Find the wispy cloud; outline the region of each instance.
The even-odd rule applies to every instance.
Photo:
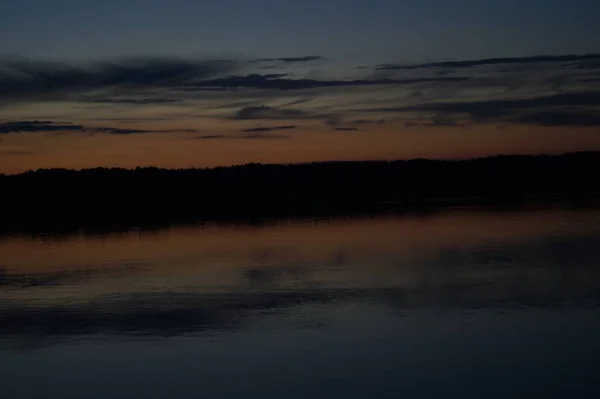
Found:
[[[92,98],[84,101],[92,103],[105,104],[130,105],[148,105],[171,104],[178,103],[181,101],[167,98],[104,98]]]
[[[367,112],[385,112],[398,113],[415,112],[423,114],[429,119],[428,126],[455,125],[458,119],[467,118],[470,123],[519,123],[552,126],[600,126],[600,92],[579,92],[551,95],[531,98],[486,100],[463,102],[449,102],[427,103],[415,106],[391,108],[378,108],[368,109]]]
[[[205,135],[192,137],[189,139],[196,140],[225,140],[256,139],[260,140],[262,139],[266,140],[281,139],[289,139],[290,137],[288,136],[272,134],[268,134],[257,132],[253,132],[243,135],[223,135],[219,134],[211,135]]]
[[[0,123],[0,134],[4,134],[26,132],[42,132],[65,131],[82,131],[86,129],[81,125],[77,125],[69,123],[59,122],[60,123],[49,121],[17,121],[13,122]]]
[[[278,62],[289,63],[308,62],[324,60],[325,58],[321,56],[313,55],[308,55],[310,56],[292,57],[269,58],[263,58],[256,60],[262,62]]]
[[[341,118],[334,113],[328,112],[330,113],[313,112],[301,109],[278,107],[271,107],[262,105],[264,106],[254,106],[244,107],[236,112],[232,119],[241,120],[273,120],[284,121],[305,120],[320,121],[332,126],[338,126],[341,122]]]
[[[588,110],[575,110],[567,111],[563,110],[549,111],[537,111],[526,113],[514,117],[510,120],[516,123],[531,124],[543,126],[558,126],[581,127],[600,127],[600,110],[596,109],[590,109]]]
[[[302,90],[322,88],[371,86],[398,85],[407,85],[427,83],[461,82],[470,79],[466,77],[435,77],[403,79],[373,79],[337,80],[298,79],[280,78],[274,78],[272,74],[268,75],[251,74],[243,76],[232,76],[196,82],[180,88],[180,90],[191,91],[198,89],[205,90],[211,88],[221,89],[226,88],[232,89],[241,88],[246,88],[276,90]]]
[[[206,140],[221,139],[225,139],[230,138],[232,137],[225,135],[221,135],[216,134],[212,135],[204,135],[191,137],[190,139],[197,140]]]
[[[287,139],[291,138],[289,136],[272,134],[264,134],[253,133],[242,136],[241,136],[237,138],[245,139],[249,139],[268,140],[276,140]]]
[[[576,62],[600,60],[600,54],[585,54],[581,55],[549,55],[522,57],[488,58],[475,60],[455,61],[449,61],[415,64],[407,64],[403,65],[395,64],[384,64],[376,66],[376,70],[406,70],[430,68],[469,68],[488,65],[528,64],[547,63],[557,63]]]
[[[265,121],[265,126],[250,127],[239,132],[250,135],[288,129],[302,122],[328,125],[330,130],[368,129],[374,125],[450,127],[481,123],[516,123],[549,126],[597,126],[600,103],[600,54],[583,54],[501,58],[423,63],[415,65],[385,64],[365,70],[348,70],[328,69],[325,58],[318,56],[268,58],[244,60],[193,60],[153,57],[85,63],[0,59],[0,105],[30,103],[32,111],[38,102],[63,100],[65,107],[94,113],[78,119],[79,124],[52,121],[18,120],[39,118],[59,120],[75,113],[44,113],[44,117],[24,112],[22,107],[12,117],[16,122],[0,121],[0,134],[23,132],[79,131],[89,133],[130,134],[175,131],[171,130],[146,130],[147,125],[123,125],[128,122],[175,121],[182,117],[188,122],[194,119],[215,119],[220,124],[231,124],[226,131],[240,130],[239,121]],[[203,139],[244,138],[240,135],[216,135],[198,136]],[[259,73],[266,62],[276,65],[275,73]],[[325,61],[314,68],[312,61]],[[150,106],[156,106],[156,112],[148,112]]]
[[[299,126],[293,125],[284,125],[282,126],[262,127],[258,127],[246,129],[242,130],[242,132],[250,132],[248,133],[255,132],[266,132],[278,130],[288,130],[295,129]]]
[[[314,116],[305,111],[297,109],[277,108],[266,106],[250,106],[248,107],[244,107],[235,113],[234,119],[247,120],[258,120],[262,119],[273,120],[308,119]]]
[[[66,132],[101,133],[126,135],[131,134],[166,132],[193,132],[196,130],[188,129],[184,129],[178,130],[174,129],[162,130],[149,130],[109,127],[99,127],[87,126],[65,122],[41,121],[16,121],[12,122],[0,123],[0,134],[22,133],[33,132]]]
[[[52,96],[64,96],[68,94],[103,89],[163,88],[197,79],[204,79],[233,71],[240,67],[240,63],[229,60],[206,60],[194,61],[171,58],[136,58],[83,64],[76,64],[64,62],[45,62],[30,60],[16,60],[0,59],[0,96],[10,99],[25,98],[36,98]]]
[[[383,119],[372,120],[370,119],[357,119],[359,120],[354,120],[350,122],[354,125],[363,125],[380,124],[384,124],[386,121]]]

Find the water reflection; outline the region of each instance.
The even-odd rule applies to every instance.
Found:
[[[305,384],[314,378],[330,388],[330,397],[359,397],[370,394],[397,398],[397,390],[418,385],[422,397],[435,397],[470,380],[469,371],[491,384],[492,373],[505,373],[517,387],[534,386],[546,395],[553,392],[600,392],[591,379],[566,372],[559,387],[544,388],[545,375],[555,375],[554,365],[568,364],[580,372],[598,370],[600,321],[596,318],[600,305],[600,210],[552,207],[524,212],[494,212],[478,209],[456,209],[433,215],[388,215],[377,217],[284,221],[256,224],[199,225],[150,231],[136,229],[115,234],[19,235],[4,236],[0,242],[1,265],[0,340],[0,370],[18,380],[16,373],[26,372],[48,382],[60,396],[89,394],[89,386],[67,388],[45,374],[50,366],[69,371],[85,381],[92,377],[75,369],[96,366],[97,379],[121,381],[102,361],[107,350],[146,377],[158,374],[195,394],[254,393],[303,397],[317,394],[313,388],[290,393],[288,384]],[[194,387],[190,371],[176,371],[163,363],[146,364],[151,354],[188,368],[191,354],[211,357],[211,367],[201,365],[205,387]],[[214,369],[248,378],[260,369],[278,380],[267,385],[245,380],[232,390],[218,383]],[[163,391],[135,386],[132,392],[149,397],[170,397],[174,389]],[[95,385],[100,397],[130,397],[128,391],[117,392]],[[531,381],[520,381],[517,370],[524,366],[537,370]],[[426,388],[427,373],[435,373],[441,388]],[[315,370],[337,374],[338,382],[321,380]],[[42,397],[42,392],[32,388],[22,397]],[[505,397],[509,393],[500,389],[485,397]],[[241,371],[239,363],[249,362],[257,369]],[[20,391],[15,381],[6,385],[9,393]],[[482,389],[463,392],[478,398]],[[74,355],[73,347],[85,354],[85,359]],[[41,366],[32,369],[25,366],[32,361]],[[157,343],[169,345],[168,349],[155,347]]]

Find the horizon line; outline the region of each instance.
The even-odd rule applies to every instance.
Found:
[[[114,166],[99,166],[84,168],[75,168],[53,167],[30,169],[16,173],[0,173],[0,176],[17,176],[32,173],[48,171],[64,171],[79,172],[103,169],[110,170],[133,171],[140,169],[156,169],[166,171],[182,171],[203,170],[207,171],[219,169],[225,169],[248,166],[296,166],[340,163],[386,163],[418,161],[441,162],[465,162],[490,159],[494,158],[525,157],[558,157],[589,154],[595,154],[600,155],[600,149],[596,150],[589,150],[573,151],[557,153],[503,153],[492,155],[462,158],[427,158],[421,157],[389,159],[347,160],[333,160],[287,163],[270,163],[252,162],[219,166],[209,167],[168,168],[149,165],[145,166],[140,165],[133,168]]]

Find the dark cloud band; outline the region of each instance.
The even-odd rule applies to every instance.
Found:
[[[475,60],[457,61],[450,61],[427,63],[411,65],[383,64],[375,67],[379,70],[407,70],[431,68],[470,68],[479,66],[494,65],[521,64],[550,63],[583,62],[600,60],[600,54],[585,54],[581,55],[550,55],[523,57],[489,58]]]
[[[40,121],[16,121],[14,122],[6,122],[0,124],[0,134],[44,132],[64,132],[101,133],[125,135],[132,134],[167,132],[193,132],[196,130],[188,129],[182,129],[178,130],[174,129],[164,130],[147,130],[126,128],[106,127],[91,127],[78,124],[74,124],[66,122]]]

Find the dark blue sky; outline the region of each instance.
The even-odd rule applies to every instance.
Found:
[[[379,62],[411,62],[488,57],[600,52],[600,2],[596,0],[425,0],[416,1],[396,0],[202,0],[89,0],[20,0],[1,2],[0,54],[35,56],[76,59],[149,54],[193,56],[208,54],[255,56],[292,56],[316,54],[335,60],[346,60],[360,63]]]

